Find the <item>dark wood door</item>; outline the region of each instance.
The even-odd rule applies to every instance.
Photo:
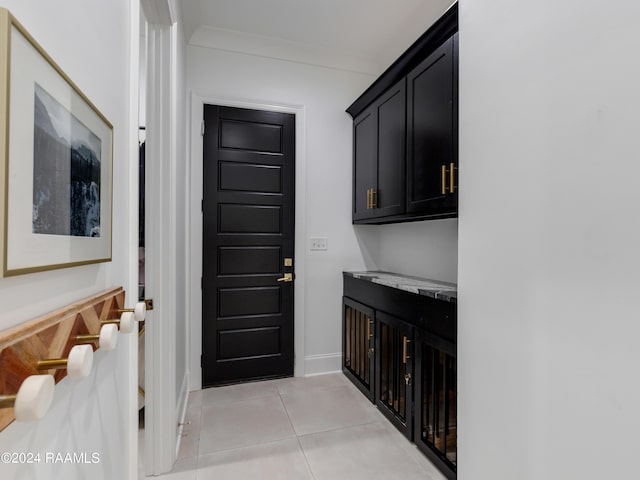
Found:
[[[343,296],[343,372],[372,402],[374,401],[375,357],[375,311],[370,307]]]
[[[205,121],[203,171],[203,329],[202,384],[206,386],[250,379],[293,375],[293,281],[281,281],[287,272],[293,274],[294,242],[294,204],[295,126],[294,115],[281,113],[205,105],[204,116]]]
[[[377,172],[377,112],[375,108],[371,107],[354,120],[353,134],[354,142],[353,147],[354,151],[353,182],[353,221],[371,218],[376,216],[372,206],[370,193],[375,188]]]
[[[457,65],[455,59],[455,47],[457,34],[447,40],[407,76],[407,211],[438,214],[456,211],[457,197]]]
[[[376,310],[376,377],[375,392],[376,404],[382,412],[409,440],[413,440],[413,356],[414,327],[398,318]]]

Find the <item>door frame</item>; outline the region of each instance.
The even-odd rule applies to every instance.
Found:
[[[187,245],[189,262],[187,275],[189,296],[187,317],[190,321],[190,391],[202,389],[202,370],[200,361],[202,353],[202,299],[201,280],[202,276],[203,226],[202,204],[203,188],[203,147],[202,124],[204,104],[209,104],[230,107],[255,109],[295,114],[295,213],[294,246],[296,254],[294,269],[296,276],[294,287],[294,377],[300,377],[305,375],[304,349],[305,295],[306,222],[305,218],[306,204],[305,109],[303,105],[288,104],[250,99],[243,99],[221,96],[200,94],[191,92],[190,149],[187,176],[191,182],[187,190],[189,210],[188,227],[190,238]]]
[[[145,293],[148,298],[154,298],[154,310],[147,312],[145,343],[145,400],[144,466],[146,476],[170,472],[175,462],[180,439],[177,423],[180,412],[176,412],[176,355],[175,333],[176,327],[175,295],[176,287],[175,277],[176,255],[175,244],[177,208],[175,199],[176,193],[175,173],[177,158],[176,146],[178,133],[176,116],[178,96],[182,93],[177,90],[177,19],[170,0],[140,0],[140,7],[145,16],[146,66],[145,92],[146,128],[146,159],[153,158],[153,162],[146,161],[145,194],[147,198],[145,218]]]

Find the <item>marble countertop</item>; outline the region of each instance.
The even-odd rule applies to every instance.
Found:
[[[345,271],[343,274],[359,279],[409,292],[416,294],[454,303],[457,303],[457,286],[456,284],[423,278],[408,276],[395,273],[378,271],[367,271],[353,272]]]

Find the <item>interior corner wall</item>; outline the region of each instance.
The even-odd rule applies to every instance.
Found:
[[[295,105],[304,107],[306,130],[296,135],[305,139],[306,180],[304,185],[297,185],[306,195],[306,245],[310,235],[328,236],[328,251],[296,251],[296,258],[305,257],[305,373],[315,373],[340,369],[342,273],[344,269],[364,269],[368,254],[361,252],[360,243],[367,243],[372,232],[357,232],[351,224],[352,140],[352,122],[345,110],[375,78],[371,76],[340,70],[192,46],[187,46],[187,74],[188,90],[200,96],[243,100],[263,104]],[[201,186],[192,186],[192,190],[201,192]],[[201,318],[193,318],[192,322],[200,322]]]
[[[640,107],[640,31],[637,27],[640,3],[621,1],[544,0],[512,2],[460,1],[460,170],[459,256],[458,281],[458,479],[464,480],[588,480],[637,477],[638,467],[640,408],[638,292],[640,264],[640,176],[638,118]]]
[[[126,303],[131,304],[137,297],[137,287],[130,258],[136,233],[130,231],[131,214],[137,215],[137,206],[130,205],[129,193],[131,188],[137,189],[136,180],[130,178],[130,162],[131,142],[135,142],[135,126],[130,124],[130,5],[128,1],[90,2],[75,0],[63,2],[46,2],[34,0],[4,0],[4,4],[114,126],[113,153],[113,258],[111,262],[0,279],[0,331],[113,286],[123,286],[127,294]],[[53,406],[45,419],[35,423],[14,423],[0,433],[0,451],[41,453],[43,460],[40,464],[0,464],[0,478],[56,480],[128,478],[132,452],[135,457],[136,447],[130,443],[128,411],[132,397],[130,381],[135,372],[136,358],[130,358],[130,342],[138,340],[121,334],[117,349],[112,352],[96,352],[93,373],[84,380],[74,381],[66,378],[56,386]],[[98,453],[100,463],[45,463],[44,456],[48,452],[65,454]]]

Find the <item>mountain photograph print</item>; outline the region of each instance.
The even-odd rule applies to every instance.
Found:
[[[61,235],[79,237],[100,237],[101,139],[83,124],[52,96],[36,83],[35,88],[34,127],[34,144],[32,230],[34,234]]]
[[[113,126],[93,102],[55,62],[8,10],[0,7],[0,58],[5,60],[0,62],[0,116],[3,120],[3,133],[0,137],[0,184],[3,192],[0,196],[0,278],[29,274],[50,270],[95,264],[112,261],[113,181]],[[109,102],[109,97],[98,96],[98,101]],[[117,188],[127,188],[120,183]]]

